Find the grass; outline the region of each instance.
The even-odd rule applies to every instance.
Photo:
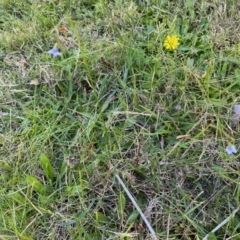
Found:
[[[225,149],[228,144],[234,144],[239,149],[239,126],[232,125],[232,107],[239,103],[240,73],[239,2],[235,0],[205,1],[120,1],[97,0],[93,1],[62,0],[40,1],[0,0],[0,147],[0,239],[150,239],[149,230],[115,177],[117,172],[144,213],[156,233],[158,239],[201,239],[228,217],[239,207],[239,153],[227,156]],[[233,217],[208,239],[240,239],[239,212]],[[164,49],[164,41],[167,35],[177,35],[180,39],[180,46],[172,51]],[[60,57],[55,58],[46,53],[56,44],[62,53]]]

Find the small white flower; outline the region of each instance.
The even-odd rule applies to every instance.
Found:
[[[226,149],[226,151],[228,155],[235,154],[237,153],[236,147],[233,145],[229,146],[227,146]]]

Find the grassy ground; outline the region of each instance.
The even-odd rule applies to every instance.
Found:
[[[126,239],[150,239],[149,231],[115,177],[117,171],[145,214],[159,239],[201,239],[231,214],[239,205],[239,153],[227,156],[225,149],[228,144],[234,144],[238,150],[240,142],[239,127],[232,124],[232,107],[240,102],[239,92],[240,86],[240,4],[238,0],[201,1],[181,0],[177,1],[161,0],[117,1],[95,0],[56,0],[42,1],[0,0],[0,187],[0,239]],[[238,213],[208,239],[240,239],[240,216]],[[164,48],[164,41],[167,35],[177,35],[181,41],[179,47],[172,51]],[[62,53],[61,57],[54,57],[46,53],[56,44]]]

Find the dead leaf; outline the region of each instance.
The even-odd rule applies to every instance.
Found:
[[[32,80],[31,80],[29,84],[31,85],[35,85],[35,86],[39,85],[39,83],[38,79],[34,79]]]
[[[73,156],[69,156],[64,159],[68,166],[71,168],[75,167],[79,162],[79,159],[77,157]]]
[[[184,139],[182,138],[186,139],[184,138],[190,138],[192,136],[188,134],[184,135],[179,135],[175,138],[178,139]]]
[[[234,114],[233,114],[231,119],[234,127],[235,126],[238,124],[238,123],[240,119],[240,105],[234,105],[233,108]]]
[[[65,35],[66,37],[68,33],[69,32],[67,28],[68,27],[62,26],[59,28],[59,33],[61,33]]]

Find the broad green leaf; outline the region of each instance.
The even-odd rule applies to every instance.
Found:
[[[127,220],[127,224],[131,224],[138,218],[139,214],[140,213],[136,210],[134,210],[131,214]]]
[[[123,192],[120,192],[118,199],[118,206],[117,208],[120,215],[123,216],[125,207],[126,205],[126,200],[125,196]]]
[[[188,58],[187,59],[187,65],[189,68],[193,68],[194,64],[194,59]]]
[[[19,177],[14,177],[8,181],[8,184],[14,184],[20,181]]]
[[[26,202],[26,198],[22,196],[19,192],[10,192],[8,195],[8,197],[21,204],[24,204]]]
[[[45,154],[41,154],[40,158],[41,160],[41,165],[46,177],[47,177],[48,180],[52,182],[53,180],[54,175],[53,170],[53,168],[49,159]]]
[[[190,14],[191,19],[194,19],[195,17],[194,4],[192,0],[186,0],[185,3],[186,7]]]
[[[99,212],[95,212],[95,218],[98,224],[99,223],[109,223],[110,221],[108,219],[103,213]]]
[[[238,64],[240,64],[240,60],[237,58],[232,57],[228,57],[227,56],[226,61],[240,65]]]
[[[30,176],[26,176],[28,177],[26,178],[28,183],[32,185],[34,189],[35,190],[42,193],[45,192],[46,189],[44,185],[38,180],[34,177]]]

